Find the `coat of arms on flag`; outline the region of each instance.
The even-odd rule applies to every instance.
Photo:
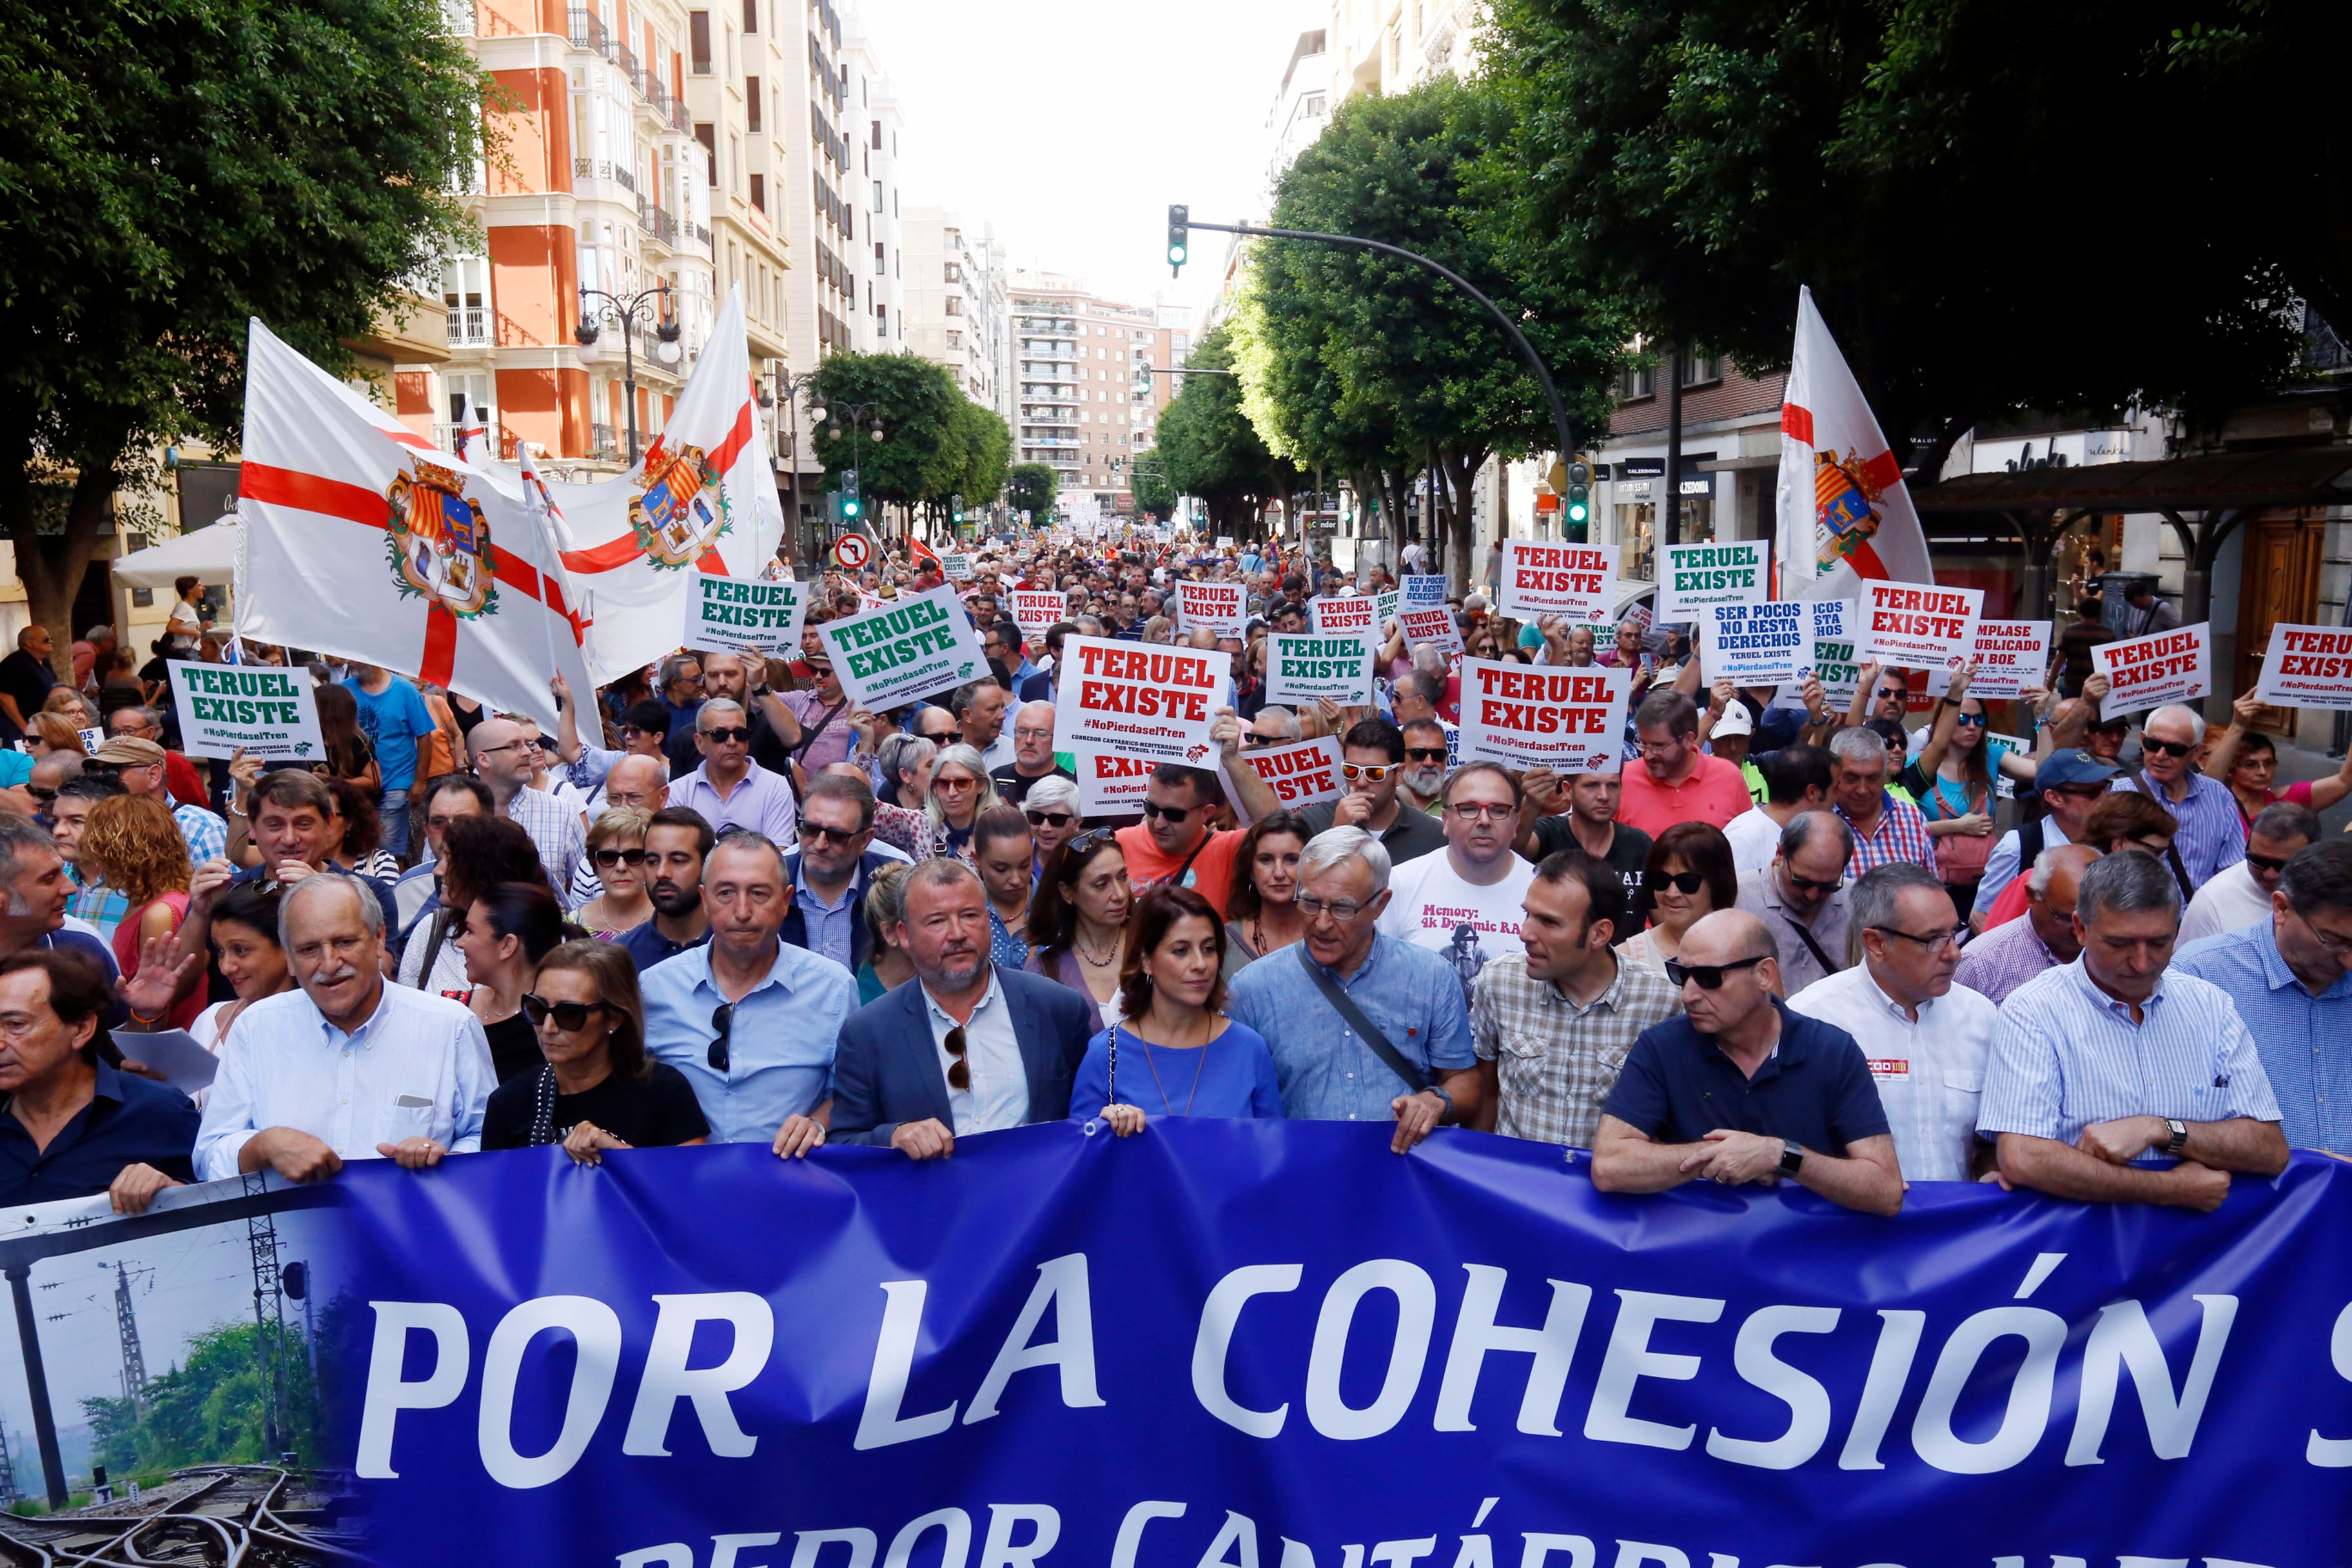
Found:
[[[1842,461],[1832,450],[1815,452],[1816,558],[1819,570],[1824,571],[1854,555],[1876,532],[1883,519],[1875,505],[1885,488],[1851,447]]]
[[[446,467],[420,459],[394,478],[388,491],[387,552],[402,596],[425,596],[466,619],[496,612],[495,563],[488,524],[480,504],[464,495],[461,477]]]
[[[1807,289],[1801,289],[1791,364],[1783,394],[1780,458],[1776,493],[1775,598],[1854,598],[1862,579],[1934,582],[1931,557],[1900,465]]]
[[[696,563],[729,528],[729,508],[720,472],[699,446],[688,445],[669,453],[658,440],[648,453],[642,470],[642,488],[629,503],[629,519],[635,542],[651,563],[664,570],[677,570]]]

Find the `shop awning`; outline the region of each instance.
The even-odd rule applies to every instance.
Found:
[[[2352,502],[2352,446],[2238,454],[2214,454],[2171,460],[2090,465],[1963,476],[1912,490],[1915,508],[1921,513],[2049,511],[2170,513],[2299,508]]]
[[[116,586],[172,589],[177,577],[196,575],[207,585],[227,585],[232,582],[241,524],[234,522],[218,522],[189,531],[150,548],[121,556],[109,563]]]

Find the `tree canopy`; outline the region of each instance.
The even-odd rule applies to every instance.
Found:
[[[825,357],[817,373],[814,397],[826,407],[829,417],[816,426],[815,453],[837,485],[843,469],[859,471],[861,493],[871,500],[935,511],[960,492],[971,507],[985,505],[1003,490],[1011,436],[1002,417],[967,399],[950,371],[911,353],[879,354],[837,353]]]
[[[320,364],[340,368],[379,316],[398,316],[404,280],[477,239],[456,195],[457,178],[482,152],[483,78],[432,0],[161,0],[138,7],[33,0],[0,33],[0,285],[15,336],[0,369],[0,511],[37,618],[60,626],[97,541],[111,527],[113,492],[146,476],[151,448],[189,436],[233,446],[240,426],[247,319],[254,316]],[[52,499],[68,490],[61,526]]]
[[[1244,408],[1240,380],[1227,374],[1188,374],[1181,377],[1180,390],[1160,418],[1156,449],[1174,490],[1198,498],[1223,532],[1239,533],[1254,521],[1263,505],[1297,489],[1297,466],[1272,452]],[[1233,367],[1233,332],[1223,324],[1200,340],[1187,362],[1187,370],[1225,370]]]
[[[1047,464],[1031,462],[1013,465],[1010,469],[1005,495],[1006,504],[1017,511],[1028,510],[1034,521],[1043,522],[1050,516],[1058,488],[1056,472]]]

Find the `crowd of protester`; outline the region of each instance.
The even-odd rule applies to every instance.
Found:
[[[963,596],[989,656],[986,679],[884,714],[845,697],[814,627],[941,578],[928,552],[821,580],[802,645],[788,658],[687,648],[583,700],[557,680],[553,732],[373,667],[313,663],[326,756],[306,766],[191,765],[154,679],[121,680],[107,627],[62,682],[39,626],[0,666],[0,720],[27,742],[0,754],[0,1200],[29,1203],[101,1193],[135,1213],[168,1185],[266,1171],[308,1182],[374,1156],[418,1170],[470,1152],[558,1144],[582,1165],[629,1148],[750,1141],[798,1159],[835,1142],[942,1158],[964,1137],[1069,1117],[1129,1137],[1171,1116],[1378,1122],[1398,1152],[1454,1127],[1583,1149],[1603,1191],[1797,1183],[1853,1210],[1896,1214],[1909,1183],[1981,1181],[2085,1200],[2214,1208],[2236,1174],[2274,1175],[2295,1148],[2352,1152],[2352,848],[2317,816],[2352,792],[2352,772],[2282,790],[2250,697],[2218,732],[2188,707],[2116,716],[2067,642],[1999,741],[1965,665],[1929,700],[1906,671],[1869,667],[1843,708],[1822,690],[1707,687],[1679,629],[1509,622],[1474,592],[1454,605],[1473,655],[1633,671],[1622,770],[1563,776],[1457,759],[1460,679],[1444,652],[1388,634],[1370,709],[1268,703],[1264,635],[1305,627],[1314,596],[1381,590],[1260,549],[1106,552],[1036,540],[985,556]],[[1090,818],[1054,735],[1061,653],[1069,636],[1176,641],[1233,656],[1234,700],[1214,722],[1215,767],[1158,766],[1138,816]],[[1242,752],[1328,734],[1343,758],[1339,798],[1286,810]],[[1246,584],[1246,636],[1177,631],[1172,582],[1193,575]],[[194,1100],[141,1059],[142,1034],[185,1029],[218,1063]],[[158,656],[218,658],[218,637],[186,591]],[[1067,618],[1034,637],[1003,613],[1013,584],[1063,590]]]

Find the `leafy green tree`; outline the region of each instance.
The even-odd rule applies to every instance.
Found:
[[[1010,468],[1005,497],[1006,504],[1017,513],[1024,510],[1031,513],[1033,521],[1041,523],[1050,516],[1057,492],[1058,482],[1055,471],[1045,463],[1017,463]]]
[[[994,502],[1005,489],[1012,449],[1012,435],[1004,420],[992,411],[965,398],[954,417],[963,464],[950,494],[962,494],[968,512],[974,512]]]
[[[1138,455],[1129,473],[1130,489],[1139,510],[1163,521],[1170,520],[1173,515],[1179,493],[1168,479],[1160,455],[1156,447]]]
[[[960,484],[967,466],[967,439],[972,431],[959,411],[971,405],[950,372],[911,353],[879,354],[837,353],[824,359],[817,374],[815,395],[828,409],[828,418],[817,425],[814,451],[837,487],[840,472],[852,467],[859,470],[861,493],[871,501],[897,504],[908,518],[919,505],[946,499]]]
[[[267,1462],[274,1458],[264,1443],[267,1393],[266,1343],[278,1350],[282,1403],[279,1413],[280,1431],[297,1452],[320,1459],[324,1434],[320,1403],[298,1328],[290,1325],[283,1347],[276,1347],[255,1323],[232,1321],[204,1331],[190,1340],[181,1364],[152,1380],[138,1401],[94,1396],[82,1402],[92,1426],[97,1459],[123,1479],[198,1464]]]
[[[61,631],[95,545],[112,529],[114,492],[152,479],[154,448],[190,436],[233,447],[239,432],[249,316],[331,369],[350,363],[343,344],[402,310],[402,282],[473,237],[453,185],[482,151],[485,79],[446,28],[436,0],[158,0],[140,6],[29,0],[0,35],[0,294],[15,328],[0,374],[0,527],[12,541],[34,618]]]
[[[1298,466],[1270,449],[1244,408],[1241,381],[1233,375],[1183,375],[1178,395],[1160,417],[1157,449],[1173,490],[1200,499],[1219,532],[1242,535],[1249,531],[1266,503],[1297,489]],[[1185,368],[1224,371],[1234,366],[1232,329],[1222,324],[1198,342]]]
[[[1623,294],[1664,339],[1727,352],[1754,370],[1787,363],[1798,286],[1808,284],[1881,421],[1930,477],[1969,426],[2009,409],[2108,411],[2135,400],[2210,415],[2278,382],[2295,345],[2289,272],[2271,235],[2326,225],[2203,221],[2200,215],[2264,209],[2243,187],[2271,165],[2307,166],[2283,143],[2227,49],[2175,70],[2167,40],[2196,18],[2233,17],[2258,32],[2278,24],[2262,0],[2105,0],[2051,8],[2006,0],[1495,0],[1487,77],[1512,110],[1509,132],[1475,182],[1522,268],[1591,278]],[[2085,162],[2085,153],[2131,127],[2164,128],[2161,156]],[[2155,214],[2182,218],[2164,241],[2119,250]],[[2306,48],[2339,21],[2304,24]],[[2344,249],[2351,223],[2315,245]],[[2263,98],[2275,94],[2285,70],[2261,79]],[[2341,153],[2347,135],[2336,124],[2324,144]],[[2215,145],[2232,145],[2226,172],[2216,167]],[[2341,179],[2328,205],[2347,206]]]
[[[1396,258],[1310,242],[1268,240],[1255,251],[1254,385],[1282,445],[1297,460],[1353,471],[1388,469],[1381,492],[1401,502],[1402,478],[1424,457],[1444,475],[1451,500],[1449,567],[1459,579],[1471,569],[1469,481],[1489,455],[1518,458],[1559,444],[1547,399],[1509,339],[1484,309],[1423,267]],[[1465,277],[1522,325],[1552,372],[1577,429],[1598,429],[1608,416],[1606,381],[1627,333],[1623,316],[1572,282],[1582,273],[1540,279],[1499,242],[1466,181],[1481,157],[1510,135],[1512,105],[1482,87],[1444,77],[1405,94],[1351,99],[1276,184],[1275,225],[1383,240],[1432,258]]]

